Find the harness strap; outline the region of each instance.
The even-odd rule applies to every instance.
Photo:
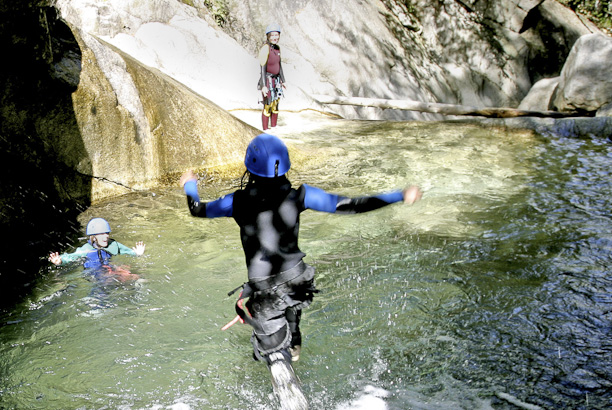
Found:
[[[262,329],[256,321],[251,318],[251,316],[246,314],[246,313],[239,304],[240,300],[235,304],[235,311],[242,321],[250,325],[253,329],[257,331],[262,332]]]
[[[278,274],[255,279],[244,283],[228,293],[228,297],[235,293],[238,289],[242,288],[242,292],[238,298],[234,307],[238,316],[244,322],[250,325],[256,333],[263,334],[263,330],[260,324],[251,317],[242,307],[241,300],[250,297],[253,293],[263,291],[269,289],[273,289],[298,277],[306,271],[306,264],[302,260],[292,268]],[[316,293],[316,289],[312,289],[312,293]]]
[[[306,269],[305,262],[301,261],[292,268],[278,274],[265,277],[261,278],[256,278],[249,281],[248,285],[256,291],[261,291],[265,290],[281,285],[299,277]]]
[[[286,325],[283,339],[277,345],[272,348],[266,350],[262,347],[255,334],[252,335],[251,340],[254,350],[254,354],[257,359],[261,361],[265,360],[265,356],[280,350],[279,348],[288,347],[292,335],[288,325]]]
[[[265,106],[265,101],[269,101],[271,105],[271,103],[280,99],[283,95],[282,78],[281,80],[280,74],[276,74],[266,73],[265,84],[269,91],[268,96],[264,100],[264,104]]]
[[[263,333],[261,326],[242,308],[241,300],[250,297],[253,293],[273,288],[297,278],[306,271],[306,264],[302,261],[301,261],[292,268],[278,274],[252,280],[241,285],[227,294],[230,296],[242,287],[243,290],[235,305],[235,311],[242,321],[250,325],[254,329],[256,333]]]
[[[98,248],[97,250],[97,254],[100,264],[104,265],[105,264],[110,260],[113,255],[111,253],[104,249]],[[106,256],[108,259],[108,260],[104,257]]]

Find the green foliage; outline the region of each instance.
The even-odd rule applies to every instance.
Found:
[[[204,4],[206,8],[210,11],[217,24],[222,27],[227,23],[229,16],[229,11],[228,6],[226,0],[204,0]]]
[[[218,26],[222,27],[228,22],[229,16],[229,11],[228,6],[226,0],[180,0],[183,3],[193,7],[201,6],[203,5],[211,14]]]
[[[571,9],[587,17],[601,29],[605,31],[609,34],[612,33],[612,0],[558,0],[560,3],[565,5]]]

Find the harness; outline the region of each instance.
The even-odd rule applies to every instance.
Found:
[[[252,341],[255,355],[259,358],[287,346],[291,340],[291,331],[284,318],[285,310],[290,308],[300,310],[306,307],[311,303],[315,293],[319,292],[314,286],[314,268],[300,261],[296,266],[279,274],[247,281],[227,294],[230,296],[240,289],[243,289],[235,305],[236,318],[225,326],[223,330],[228,328],[239,320],[250,325],[253,329]],[[254,300],[260,304],[265,304],[265,308],[258,311],[256,318],[249,313],[249,306]],[[262,338],[266,340],[269,349],[263,348],[260,342]],[[246,312],[242,305],[242,301],[246,298],[252,298],[247,302]]]
[[[275,275],[262,278],[257,278],[243,284],[229,292],[227,296],[230,296],[240,289],[243,289],[235,306],[236,312],[242,321],[247,323],[257,330],[261,330],[261,326],[248,315],[242,307],[241,301],[254,295],[259,292],[270,290],[282,299],[289,306],[296,305],[286,292],[278,292],[280,286],[286,284],[302,275],[306,270],[306,264],[301,260],[297,265],[290,269]],[[313,288],[311,293],[316,293],[319,291]]]
[[[280,74],[276,74],[266,73],[266,85],[269,90],[268,101],[272,102],[278,100],[283,97],[283,91],[282,82],[280,78]]]
[[[102,265],[108,265],[111,259],[114,254],[109,251],[105,249],[100,248],[96,248],[90,244],[92,247],[91,251],[87,253],[86,259],[84,263],[84,268],[93,268],[98,267]],[[111,239],[110,238],[108,247],[115,241]],[[117,254],[120,254],[120,250],[117,246]]]

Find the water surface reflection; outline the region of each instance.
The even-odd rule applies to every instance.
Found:
[[[610,165],[612,152],[609,142],[593,139],[576,140],[460,123],[394,123],[337,121],[323,128],[286,137],[297,157],[290,178],[296,186],[303,181],[344,195],[359,195],[417,183],[424,188],[424,200],[412,207],[391,206],[373,214],[338,216],[308,212],[303,215],[301,247],[317,270],[317,285],[322,291],[304,317],[304,352],[296,368],[313,408],[424,409],[516,408],[495,394],[504,392],[522,401],[546,408],[588,409],[612,407],[612,328],[612,280],[609,273],[612,245]],[[91,306],[92,285],[79,267],[51,271],[28,302],[2,317],[0,361],[0,407],[11,409],[133,409],[200,408],[213,409],[270,408],[273,402],[266,368],[250,359],[249,328],[237,325],[222,333],[219,328],[233,318],[233,301],[225,294],[246,279],[237,226],[232,220],[201,220],[190,217],[179,187],[131,195],[93,207],[82,216],[83,222],[93,215],[108,218],[117,239],[127,244],[144,239],[148,248],[145,258],[121,260],[147,281],[107,289],[108,306]],[[211,199],[234,188],[213,184],[202,188],[203,197]]]

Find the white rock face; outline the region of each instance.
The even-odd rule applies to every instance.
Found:
[[[257,79],[257,59],[250,55],[231,38],[198,16],[195,9],[173,0],[154,0],[145,2],[134,0],[60,0],[57,5],[66,20],[85,31],[100,38],[113,45],[149,66],[159,70],[181,82],[199,94],[213,101],[225,109],[238,108],[256,108],[258,96],[255,86]]]
[[[281,39],[283,66],[287,82],[286,98],[281,102],[281,110],[299,110],[308,108],[332,110],[348,117],[405,119],[412,118],[427,119],[435,116],[408,112],[388,111],[343,106],[321,107],[309,95],[318,94],[341,95],[485,105],[503,105],[510,99],[509,95],[522,91],[525,74],[516,68],[517,74],[504,78],[484,43],[462,31],[457,32],[478,49],[469,60],[438,64],[439,57],[428,49],[441,43],[432,39],[430,30],[424,30],[395,4],[394,14],[380,1],[333,0],[329,1],[305,1],[285,3],[262,1],[252,6],[244,2],[229,1],[230,11],[239,17],[244,16],[244,27],[255,39],[250,42],[259,46],[264,40],[263,28],[271,21],[278,21],[283,28]],[[145,63],[171,76],[226,109],[259,108],[257,49],[247,50],[213,24],[211,19],[200,17],[206,13],[173,0],[157,0],[145,2],[134,0],[59,0],[57,6],[65,19],[86,32],[101,38]],[[392,32],[394,24],[398,26],[396,34]]]
[[[317,94],[412,100],[486,107],[497,106],[516,107],[532,87],[528,63],[531,42],[538,35],[525,25],[533,10],[556,26],[567,27],[573,39],[594,29],[581,23],[573,13],[550,0],[444,1],[433,4],[427,0],[415,0],[409,4],[395,0],[293,0],[289,2],[227,0],[227,20],[223,30],[217,26],[209,10],[198,0],[190,7],[178,0],[57,0],[57,6],[65,19],[82,30],[104,40],[148,65],[165,73],[227,110],[262,108],[256,85],[259,75],[257,51],[265,39],[264,30],[270,22],[278,22],[282,28],[280,44],[287,89],[280,111],[312,109],[333,112],[348,118],[375,119],[442,119],[442,116],[405,111],[319,104],[310,97]]]

